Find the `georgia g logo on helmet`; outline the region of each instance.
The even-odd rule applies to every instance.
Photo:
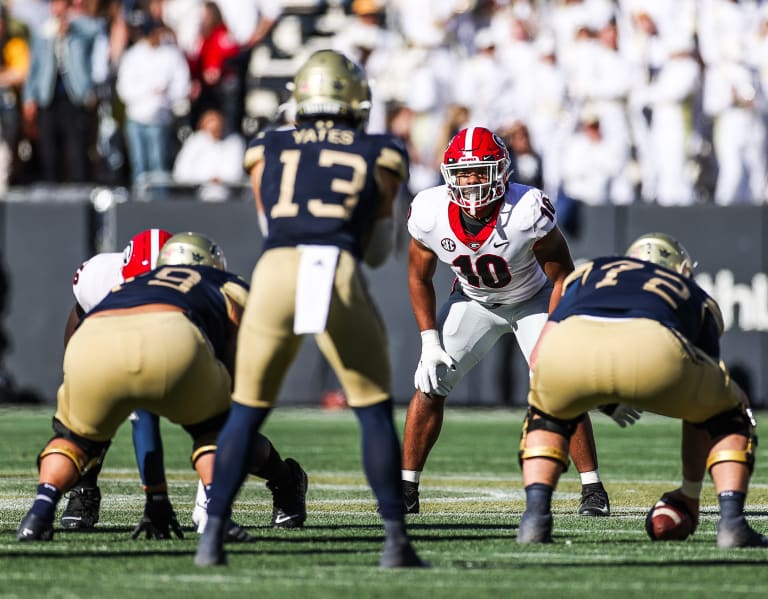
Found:
[[[122,273],[124,281],[155,268],[162,248],[166,241],[172,237],[172,233],[166,230],[158,229],[149,229],[136,234],[131,240],[124,250]]]
[[[473,214],[477,209],[495,202],[504,196],[509,175],[510,159],[506,146],[499,136],[485,127],[468,127],[458,132],[450,141],[445,151],[440,169],[448,189],[450,200]]]

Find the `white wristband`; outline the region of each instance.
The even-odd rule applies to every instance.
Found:
[[[268,221],[266,216],[264,212],[259,211],[257,215],[258,221],[258,225],[261,233],[263,237],[267,237],[268,233]]]

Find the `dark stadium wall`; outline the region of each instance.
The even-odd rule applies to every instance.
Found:
[[[83,201],[5,202],[0,211],[3,259],[10,288],[1,326],[10,343],[3,365],[25,398],[34,397],[53,404],[61,376],[63,324],[73,303],[70,280],[80,262],[90,256],[105,226],[113,227],[108,236],[119,251],[137,231],[151,227],[204,232],[218,241],[224,249],[231,269],[249,280],[262,243],[251,201],[207,203],[190,200],[117,203],[107,217],[95,214],[87,197]],[[724,361],[751,391],[757,406],[768,407],[764,365],[768,350],[768,256],[763,242],[768,210],[756,206],[673,208],[640,205],[625,207],[580,207],[564,229],[576,262],[598,255],[622,252],[631,240],[645,232],[663,231],[679,237],[698,262],[696,278],[721,303],[727,326],[722,342]],[[393,394],[399,405],[407,402],[413,391],[413,372],[420,354],[420,342],[410,304],[407,287],[407,235],[401,213],[395,255],[381,268],[364,272],[388,330],[393,372]],[[455,389],[450,400],[454,405],[524,405],[526,397],[528,377],[526,365],[511,336],[498,345]],[[337,390],[338,383],[311,340],[307,339],[289,372],[281,394],[281,403],[319,405],[325,394]],[[449,294],[452,277],[446,265],[439,265],[435,281],[439,302]]]
[[[62,377],[63,342],[64,326],[69,313],[75,302],[72,292],[72,277],[80,263],[90,255],[92,206],[87,202],[4,203],[3,236],[3,252],[9,287],[7,309],[3,315],[3,328],[8,336],[9,346],[4,365],[21,397],[26,401],[55,401],[56,392]]]

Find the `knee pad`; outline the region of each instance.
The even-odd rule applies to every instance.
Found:
[[[54,418],[53,423],[54,435],[37,457],[37,465],[38,469],[43,458],[49,455],[58,454],[67,457],[73,464],[81,476],[96,464],[101,463],[111,442],[107,441],[93,441],[82,437],[72,432],[58,419]],[[86,454],[84,460],[66,444],[56,442],[60,439],[64,439],[76,445]]]
[[[742,406],[716,415],[698,426],[706,429],[713,441],[717,441],[728,435],[739,435],[747,438],[747,447],[743,450],[725,450],[710,452],[705,465],[708,472],[715,464],[723,462],[737,462],[746,464],[752,474],[755,460],[755,450],[758,441],[753,422]]]
[[[217,448],[216,444],[199,444],[195,443],[193,447],[193,451],[191,455],[191,464],[194,470],[197,461],[203,456],[209,453],[215,453]]]
[[[193,438],[193,450],[191,456],[191,465],[194,468],[197,461],[204,455],[208,453],[215,453],[216,449],[216,440],[220,431],[227,419],[229,413],[228,411],[202,422],[191,425],[183,425],[184,430]]]
[[[583,415],[573,420],[563,420],[555,418],[529,406],[523,425],[518,456],[521,468],[524,460],[534,458],[542,457],[558,461],[563,467],[563,472],[567,471],[569,464],[569,453],[556,447],[544,446],[525,448],[528,432],[539,430],[543,430],[561,435],[569,442],[577,425],[583,419]],[[533,419],[534,414],[540,418]]]

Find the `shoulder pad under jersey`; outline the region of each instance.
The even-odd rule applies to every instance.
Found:
[[[556,216],[554,208],[546,195],[540,189],[524,186],[515,186],[523,189],[513,190],[522,193],[513,208],[510,220],[514,227],[521,231],[535,231],[545,233],[551,230],[556,223]]]
[[[267,132],[266,131],[262,131],[255,136],[248,145],[243,160],[243,167],[246,172],[248,172],[259,162],[263,160],[264,156],[264,144]]]
[[[724,329],[724,322],[722,314],[718,304],[713,298],[707,297],[703,305],[703,309],[707,311],[711,314],[715,322],[718,332],[718,337],[723,335]]]
[[[430,232],[435,226],[438,211],[444,208],[446,204],[447,190],[444,185],[426,189],[418,193],[414,198],[411,204],[409,218],[409,230],[412,224],[417,229],[424,232]]]

